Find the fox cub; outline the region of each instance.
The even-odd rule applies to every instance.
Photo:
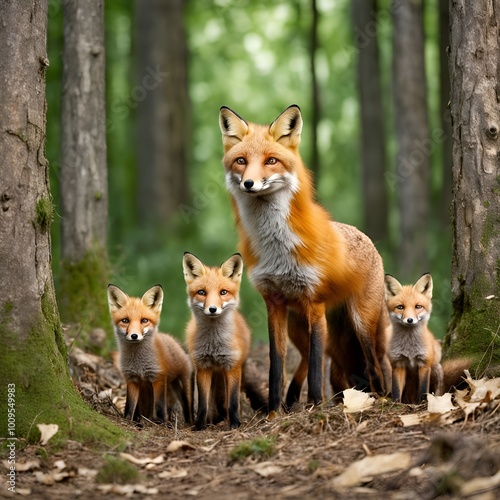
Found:
[[[444,374],[441,364],[441,344],[427,327],[432,308],[432,300],[433,282],[430,274],[425,274],[413,285],[402,286],[395,278],[387,274],[385,278],[387,305],[391,322],[389,329],[388,351],[393,370],[392,389],[393,402],[400,402],[413,403],[421,401],[430,390],[436,395],[442,395]]]
[[[192,370],[189,358],[177,341],[169,335],[157,332],[163,300],[163,291],[160,285],[153,286],[140,298],[130,297],[115,285],[108,285],[108,301],[120,355],[120,368],[127,384],[127,392],[124,418],[139,421],[141,415],[153,421],[162,423],[166,420],[167,401],[169,413],[175,401],[173,393],[181,403],[186,423],[192,423]]]
[[[242,257],[238,254],[234,254],[219,267],[206,267],[195,255],[185,252],[183,260],[183,271],[187,286],[188,304],[193,314],[186,331],[188,350],[195,366],[198,395],[198,405],[195,427],[198,431],[206,426],[207,419],[213,423],[217,423],[229,417],[229,427],[233,429],[240,426],[239,408],[240,390],[244,390],[249,398],[252,408],[258,410],[265,406],[266,398],[253,383],[246,380],[245,367],[251,341],[251,333],[243,317],[237,310],[239,299],[239,291],[243,269]]]

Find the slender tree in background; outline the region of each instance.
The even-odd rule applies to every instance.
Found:
[[[16,2],[0,0],[0,47],[0,101],[3,107],[0,116],[0,182],[0,259],[3,271],[0,275],[0,332],[3,347],[0,351],[0,369],[1,436],[7,435],[7,415],[14,417],[15,427],[9,427],[9,437],[25,437],[35,441],[38,437],[37,423],[59,424],[58,436],[95,441],[106,440],[115,432],[106,419],[89,408],[81,399],[72,384],[66,362],[66,350],[56,303],[51,267],[51,251],[50,232],[53,210],[48,177],[48,163],[45,156],[46,112],[45,89],[45,74],[48,63],[46,52],[47,18],[47,2]]]
[[[386,239],[388,231],[388,206],[385,176],[386,159],[385,134],[380,79],[379,54],[377,36],[377,0],[352,0],[351,9],[355,43],[358,50],[357,73],[357,83],[360,102],[361,122],[361,154],[363,217],[363,229],[375,242]]]
[[[66,321],[84,323],[91,326],[109,325],[109,315],[105,291],[108,283],[109,268],[107,245],[108,196],[105,121],[105,65],[103,1],[87,0],[62,0],[64,37],[62,78],[60,195],[62,204],[61,241],[61,267],[59,292],[58,296],[62,319]]]
[[[449,354],[475,354],[482,357],[482,368],[493,362],[498,369],[500,349],[500,179],[499,173],[500,141],[500,23],[500,9],[497,2],[456,0],[451,3],[451,44],[450,63],[451,87],[451,109],[453,140],[453,222],[452,297],[453,312],[445,345]]]
[[[441,127],[443,131],[442,156],[442,183],[439,201],[439,210],[442,227],[448,227],[451,222],[452,179],[452,140],[451,121],[449,105],[450,99],[450,77],[448,67],[448,53],[450,41],[449,30],[449,0],[439,0],[439,57],[440,79],[440,105]]]
[[[317,7],[317,0],[311,0],[311,14],[312,18],[310,30],[310,60],[311,82],[311,154],[310,167],[314,175],[314,182],[318,183],[320,172],[320,164],[318,144],[318,127],[320,119],[320,96],[319,83],[317,78],[316,59],[317,50],[319,45],[318,36],[319,13]]]
[[[187,70],[187,44],[184,26],[184,0],[152,0],[145,6],[141,0],[137,0],[135,13],[136,31],[136,45],[137,83],[132,92],[132,96],[137,102],[137,154],[138,176],[138,207],[139,221],[141,225],[158,223],[166,225],[176,213],[180,204],[187,201],[189,127],[189,108]]]
[[[397,194],[399,218],[399,274],[404,280],[413,281],[424,272],[428,271],[427,234],[429,230],[429,183],[431,142],[429,136],[427,112],[426,83],[424,53],[423,0],[401,2],[397,0],[393,4],[393,86],[396,142],[397,146],[396,169],[394,184]]]

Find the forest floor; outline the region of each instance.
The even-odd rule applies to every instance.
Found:
[[[242,401],[242,426],[229,432],[225,423],[197,432],[179,422],[160,425],[144,422],[139,426],[123,420],[118,414],[124,403],[125,387],[119,373],[110,361],[74,349],[71,358],[71,368],[83,397],[118,425],[128,430],[132,437],[125,450],[101,450],[69,440],[65,446],[52,449],[50,445],[28,445],[17,454],[16,492],[36,499],[97,498],[183,498],[196,497],[205,499],[296,498],[377,498],[402,499],[469,498],[491,499],[500,498],[500,378],[481,383],[461,394],[462,408],[440,414],[428,412],[427,403],[419,405],[398,405],[379,397],[365,410],[348,413],[346,406],[327,403],[318,407],[302,405],[290,414],[282,413],[271,420],[250,410],[246,402]],[[252,353],[252,361],[257,369],[267,378],[267,346],[257,346]],[[0,497],[13,496],[1,481]]]

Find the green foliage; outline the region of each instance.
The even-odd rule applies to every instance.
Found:
[[[99,470],[96,479],[96,483],[113,484],[133,484],[138,482],[139,478],[139,473],[136,467],[124,460],[110,455],[104,456],[105,463]]]
[[[36,224],[38,225],[42,232],[48,231],[53,220],[54,208],[51,199],[46,197],[42,197],[37,201],[36,208]]]
[[[229,458],[231,462],[238,461],[242,461],[251,456],[255,458],[268,458],[275,454],[276,450],[276,440],[274,436],[270,437],[257,438],[252,440],[244,441],[240,444],[232,449],[229,454]]]

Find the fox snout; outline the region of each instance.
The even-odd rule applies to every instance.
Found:
[[[127,333],[126,338],[127,341],[134,342],[142,341],[144,337],[141,333]]]
[[[218,308],[218,307],[214,305],[211,305],[205,309],[204,312],[206,315],[211,316],[217,316],[221,314],[222,310],[222,308]]]

